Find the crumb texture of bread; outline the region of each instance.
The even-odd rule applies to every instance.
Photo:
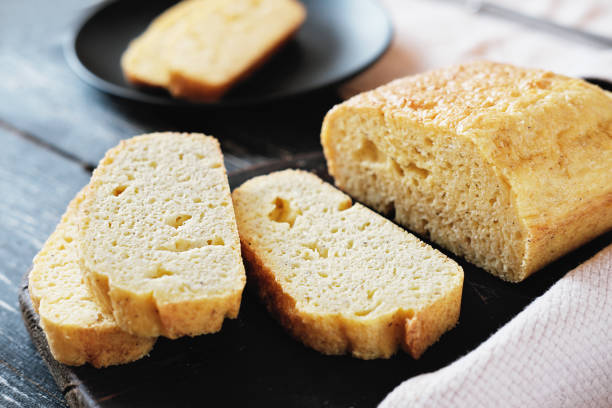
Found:
[[[329,111],[323,123],[321,139],[329,169],[337,186],[378,211],[393,215],[394,220],[505,280],[517,282],[559,257],[612,227],[612,99],[608,93],[584,81],[534,69],[525,69],[503,64],[479,61],[404,78],[356,96]]]
[[[296,0],[184,0],[167,10],[155,19],[143,34],[131,42],[121,59],[122,69],[127,79],[136,84],[165,87],[176,97],[205,101],[213,101],[221,97],[230,87],[256,69],[294,34],[304,21],[306,14],[304,6]]]
[[[220,148],[216,139],[200,134],[172,133],[155,133],[129,139],[108,151],[94,172],[81,207],[78,239],[81,268],[99,302],[112,312],[118,324],[125,330],[141,336],[163,336],[174,338],[186,335],[192,336],[219,331],[225,318],[235,318],[238,314],[245,277],[231,197]]]
[[[417,358],[446,331],[456,325],[459,315],[464,272],[456,263],[383,217],[357,203],[353,204],[350,197],[310,173],[292,169],[250,179],[232,193],[244,258],[249,264],[248,275],[256,284],[260,295],[270,311],[290,333],[306,345],[326,354],[350,354],[361,359],[388,358],[401,347]]]
[[[84,196],[80,193],[69,205],[61,221],[35,258],[29,277],[29,291],[32,302],[40,318],[40,324],[44,331],[52,354],[56,360],[64,364],[77,365],[89,363],[98,368],[107,366],[127,363],[141,358],[149,352],[155,343],[155,338],[134,336],[120,329],[111,314],[106,312],[100,307],[83,278],[78,262],[77,237],[78,208]]]

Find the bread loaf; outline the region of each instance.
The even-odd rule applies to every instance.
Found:
[[[167,88],[176,97],[205,101],[217,100],[232,86],[259,66],[293,35],[305,19],[305,9],[297,0],[184,0],[157,17],[142,35],[130,43],[121,60],[122,68],[127,79],[137,84]]]
[[[112,312],[118,324],[125,330],[141,336],[165,336],[171,338],[219,331],[225,317],[234,318],[238,315],[245,278],[231,197],[219,144],[214,138],[199,134],[156,133],[133,138],[108,151],[93,174],[82,204],[78,238],[81,267],[99,302]]]
[[[292,335],[308,346],[326,354],[350,353],[356,357],[367,359],[392,356],[400,346],[417,358],[446,331],[455,325],[459,315],[464,271],[456,263],[384,218],[359,204],[353,204],[349,197],[309,172],[289,170],[251,179],[235,190],[232,194],[244,257],[250,265],[249,276],[256,284],[264,303]]]
[[[548,263],[612,227],[612,97],[599,88],[585,82],[544,71],[488,62],[476,62],[451,67],[397,80],[371,91],[356,96],[332,109],[324,120],[321,137],[328,166],[337,186],[378,211],[392,215],[396,221],[505,280],[519,282]]]
[[[55,359],[62,363],[70,365],[81,365],[88,362],[97,367],[126,363],[141,358],[149,352],[155,342],[155,337],[138,337],[121,330],[110,313],[106,312],[99,306],[84,279],[79,267],[77,245],[77,230],[78,208],[83,198],[82,192],[70,204],[60,223],[34,259],[28,286],[31,299],[35,309],[40,317],[40,324],[45,333],[50,350]]]

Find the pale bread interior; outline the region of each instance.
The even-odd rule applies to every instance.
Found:
[[[84,279],[79,266],[77,245],[78,225],[78,208],[84,195],[80,193],[69,205],[61,221],[45,243],[33,262],[33,266],[29,276],[29,290],[33,304],[40,317],[40,323],[46,334],[49,346],[54,358],[65,364],[80,365],[89,362],[98,367],[124,363],[138,359],[148,353],[155,342],[155,338],[137,337],[121,330],[115,321],[113,315],[107,312],[99,305]]]
[[[82,208],[83,212],[80,222],[80,246],[81,264],[100,301],[112,310],[119,324],[127,330],[140,335],[164,335],[170,337],[199,334],[219,330],[224,317],[233,317],[237,315],[245,279],[233,209],[222,157],[217,140],[198,134],[157,133],[133,138],[110,150],[93,174]]]
[[[260,268],[270,273],[282,292],[291,299],[298,314],[316,319],[329,319],[328,325],[364,326],[358,329],[350,347],[354,355],[364,358],[387,357],[399,347],[402,338],[385,339],[384,336],[397,336],[397,332],[387,333],[384,328],[400,320],[417,318],[428,306],[438,302],[446,303],[425,336],[432,342],[443,332],[454,325],[458,316],[463,273],[456,263],[383,217],[357,203],[353,204],[349,197],[310,173],[289,170],[251,179],[233,192],[239,231],[244,248],[253,253]],[[311,339],[310,345],[330,353],[348,351],[329,348],[317,339]],[[369,324],[379,327],[383,321],[382,329],[372,331]],[[381,337],[372,343],[368,337]],[[334,319],[341,315],[341,323]]]

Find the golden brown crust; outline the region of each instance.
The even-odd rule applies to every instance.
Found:
[[[125,291],[117,287],[112,287],[109,295],[115,317],[128,331],[138,333],[160,333],[165,337],[175,339],[184,336],[194,336],[216,332],[221,329],[224,319],[237,317],[241,301],[242,289],[223,296],[172,303],[166,303],[158,304],[152,294],[142,296],[129,291]]]
[[[516,247],[517,260],[501,269],[486,262],[475,262],[480,266],[508,281],[520,281],[553,260],[612,228],[612,98],[600,89],[581,80],[534,69],[526,69],[483,61],[441,69],[397,80],[374,90],[359,95],[333,108],[325,118],[321,138],[330,171],[339,186],[355,196],[351,189],[346,189],[347,180],[338,178],[352,158],[342,156],[335,145],[335,124],[341,116],[380,117],[387,129],[400,129],[404,131],[371,139],[379,151],[398,163],[408,160],[409,153],[403,149],[411,143],[406,136],[418,133],[436,135],[450,144],[453,138],[460,144],[476,147],[475,162],[481,162],[495,172],[496,183],[510,194],[513,217],[519,231],[506,242],[506,247]],[[384,201],[379,187],[368,187],[368,197],[357,197],[372,205],[368,198]],[[438,239],[438,243],[465,257],[457,247]],[[421,234],[418,224],[403,223]],[[409,206],[397,210],[410,211]],[[481,258],[490,256],[483,252]]]
[[[88,363],[97,368],[128,363],[139,359],[147,355],[156,341],[156,337],[142,337],[128,334],[116,326],[99,328],[67,327],[57,324],[41,315],[40,323],[45,333],[53,357],[58,361],[64,364],[77,366]]]
[[[417,360],[427,348],[438,340],[441,335],[456,324],[460,310],[462,282],[437,301],[415,314],[413,310],[398,310],[393,314],[379,317],[376,322],[359,322],[353,319],[344,317],[340,314],[313,315],[299,310],[294,299],[288,294],[276,280],[273,273],[266,267],[248,241],[241,239],[243,257],[247,263],[247,274],[257,287],[260,297],[269,311],[292,336],[306,345],[324,354],[335,355],[350,353],[355,357],[364,359],[389,358],[401,347]]]
[[[612,230],[612,191],[602,196],[587,200],[566,217],[551,222],[547,225],[534,225],[529,232],[524,272],[520,280],[524,279],[550,262],[588,242],[598,236]]]

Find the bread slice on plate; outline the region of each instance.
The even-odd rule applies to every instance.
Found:
[[[108,151],[93,174],[81,207],[78,242],[82,269],[99,302],[104,305],[123,329],[139,336],[163,336],[174,338],[186,335],[192,336],[219,331],[226,317],[235,318],[238,314],[245,277],[231,197],[221,151],[216,139],[200,134],[168,133],[154,133],[133,138]]]
[[[139,359],[148,353],[156,342],[154,337],[138,337],[121,330],[110,313],[106,312],[99,306],[84,279],[79,266],[77,246],[77,230],[78,208],[84,195],[80,193],[69,205],[59,224],[34,259],[28,286],[31,299],[35,309],[40,317],[40,324],[44,331],[52,354],[59,362],[70,365],[81,365],[87,362],[96,367],[102,367],[130,362]]]
[[[521,281],[540,268],[612,227],[612,97],[597,86],[546,71],[482,61],[440,69],[399,80],[356,96],[332,109],[324,120],[321,137],[329,170],[337,186],[374,209],[394,215],[395,221],[422,235],[503,279],[514,282]]]
[[[287,330],[306,345],[326,354],[351,354],[362,359],[388,358],[402,347],[416,359],[446,331],[455,325],[459,317],[463,279],[463,269],[453,261],[381,216],[359,204],[353,204],[349,197],[309,172],[287,170],[251,179],[235,190],[232,195],[244,257],[250,265],[249,279],[253,278],[265,304]]]
[[[297,0],[184,0],[157,17],[142,35],[130,43],[121,60],[122,68],[127,79],[133,83],[166,88],[176,97],[202,101],[213,101],[219,99],[227,90],[262,64],[298,30],[306,15],[305,9]]]

